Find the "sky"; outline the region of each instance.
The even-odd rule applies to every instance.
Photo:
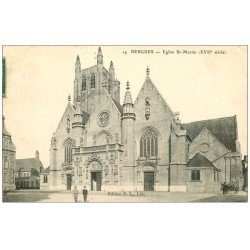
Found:
[[[102,46],[104,65],[108,70],[111,59],[114,65],[116,77],[121,83],[121,102],[123,102],[127,80],[129,81],[133,100],[135,100],[146,77],[146,67],[150,67],[150,77],[172,110],[180,112],[180,118],[183,123],[201,120],[237,115],[239,141],[240,141],[242,154],[247,154],[247,46]],[[49,152],[51,136],[56,129],[67,105],[69,93],[73,98],[74,67],[76,56],[80,55],[81,69],[96,65],[97,46],[3,46],[3,54],[7,62],[7,97],[3,101],[3,113],[7,130],[12,134],[12,138],[16,147],[16,159],[35,157],[35,151],[38,150],[44,167],[49,167]],[[153,50],[154,53],[130,53],[137,50]],[[204,53],[205,50],[212,50],[211,54]],[[219,50],[222,54],[214,54]],[[186,51],[191,53],[176,53]],[[175,53],[166,53],[171,51]]]

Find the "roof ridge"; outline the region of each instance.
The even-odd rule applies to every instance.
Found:
[[[186,123],[182,123],[183,125],[192,123],[199,122],[207,121],[216,120],[228,118],[234,118],[237,116],[235,115],[231,116],[230,116],[215,118],[207,119],[194,121]]]
[[[34,157],[32,158],[28,158],[16,159],[17,160],[22,160],[33,159],[37,159]]]

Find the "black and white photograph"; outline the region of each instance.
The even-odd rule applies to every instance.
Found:
[[[138,1],[99,1],[53,1],[9,0],[0,2],[0,39],[2,63],[2,104],[0,110],[2,121],[0,188],[1,195],[0,210],[0,249],[74,250],[78,249],[139,250],[178,249],[207,250],[238,250],[249,249],[249,228],[250,220],[248,190],[249,114],[248,62],[249,46],[249,5],[247,0],[229,1],[170,0]]]
[[[4,46],[3,50],[6,79],[3,106],[3,201],[10,202],[191,202],[247,202],[247,101],[246,97],[247,81],[247,46],[241,46]],[[87,193],[85,199],[84,189]]]

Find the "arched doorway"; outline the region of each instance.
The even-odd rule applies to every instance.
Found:
[[[154,172],[144,172],[144,191],[154,191],[154,182],[155,184],[154,176]]]
[[[90,185],[91,191],[101,191],[102,187],[102,167],[100,159],[96,158],[95,158],[88,162],[90,177]]]
[[[71,190],[72,182],[72,171],[70,170],[66,170],[65,175],[66,173],[66,182],[67,190]]]
[[[144,177],[144,191],[154,191],[155,181],[155,172],[153,167],[151,166],[145,166],[143,167]]]
[[[91,191],[101,191],[102,181],[102,172],[100,171],[91,171]]]

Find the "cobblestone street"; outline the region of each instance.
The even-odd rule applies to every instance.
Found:
[[[198,193],[164,192],[150,192],[142,193],[143,195],[138,196],[134,193],[131,195],[121,196],[123,195],[109,195],[106,193],[100,193],[94,192],[89,194],[87,202],[157,202],[155,203],[164,202],[204,202],[247,202],[247,194],[244,192],[240,192],[236,195],[232,193],[227,195],[217,194]],[[35,191],[18,191],[14,192],[11,192],[2,197],[4,202],[74,202],[73,194],[70,192],[49,192],[41,191],[43,192]],[[83,203],[83,198],[80,193],[78,196],[78,202]]]

